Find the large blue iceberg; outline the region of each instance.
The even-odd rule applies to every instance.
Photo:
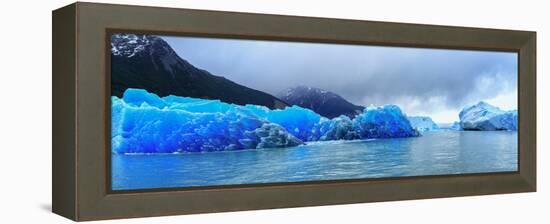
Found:
[[[282,109],[271,110],[266,107],[254,105],[243,106],[225,103],[215,100],[211,100],[173,96],[159,97],[142,89],[127,89],[121,98],[112,96],[112,153],[156,153],[201,152],[284,147],[296,146],[308,141],[345,140],[379,138],[409,137],[418,136],[418,132],[412,127],[406,117],[397,106],[391,105],[380,107],[368,107],[353,120],[345,116],[329,119],[321,116],[310,110],[295,106]]]
[[[409,116],[408,118],[413,128],[414,128],[420,132],[432,131],[440,129],[439,128],[439,127],[430,117],[424,116]]]
[[[482,101],[474,105],[466,107],[459,113],[460,123],[460,128],[463,130],[478,130],[483,131],[506,130],[517,130],[517,126],[518,116],[517,110],[507,111],[502,110],[485,102]]]
[[[382,107],[378,107],[370,106],[364,109],[363,113],[355,117],[353,121],[353,129],[358,135],[360,139],[379,138],[385,138],[408,137],[419,136],[419,132],[412,127],[405,114],[401,111],[399,107],[395,105],[386,105]]]

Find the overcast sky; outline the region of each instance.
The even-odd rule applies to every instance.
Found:
[[[437,123],[445,123],[457,121],[459,111],[466,105],[477,103],[482,100],[505,109],[517,109],[517,53],[480,51],[350,45],[226,39],[213,38],[163,37],[181,57],[197,67],[207,70],[213,74],[225,77],[240,84],[275,95],[287,88],[302,85],[320,88],[337,93],[354,104],[366,106],[372,105],[397,104],[408,115],[422,115],[431,116]]]

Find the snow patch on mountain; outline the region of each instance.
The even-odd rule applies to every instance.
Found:
[[[147,46],[151,45],[152,40],[159,37],[148,35],[124,34],[113,34],[111,37],[111,51],[113,55],[118,56],[122,56],[130,58],[134,56],[138,53],[146,49]]]

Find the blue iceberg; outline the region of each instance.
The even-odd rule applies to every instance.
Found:
[[[243,106],[225,103],[218,100],[211,100],[173,96],[159,97],[142,89],[128,89],[124,93],[122,98],[112,96],[112,151],[119,154],[132,153],[166,153],[189,152],[203,152],[286,147],[296,146],[311,141],[343,140],[404,137],[418,136],[418,132],[413,128],[406,117],[397,106],[391,105],[380,107],[368,107],[353,120],[346,116],[342,116],[332,119],[328,119],[317,114],[313,111],[296,106],[272,110],[264,106],[250,105]]]
[[[460,122],[456,121],[454,122],[453,122],[450,128],[450,129],[455,130],[462,130],[460,124]]]
[[[413,128],[414,128],[420,132],[424,132],[437,130],[440,128],[439,127],[430,117],[424,116],[409,116],[408,118]]]
[[[302,108],[298,106],[291,106],[293,107],[288,107],[282,110],[269,110],[265,116],[265,118],[270,122],[278,124],[284,127],[287,131],[303,141],[307,141],[316,140],[311,138],[314,127],[320,122],[322,117],[318,114],[308,109]]]
[[[497,107],[491,105],[482,101],[477,104],[465,108],[459,113],[460,123],[460,128],[463,130],[478,130],[483,131],[506,130],[517,130],[517,123],[518,117],[517,110],[505,111]]]
[[[126,91],[122,99],[112,96],[112,148],[114,153],[162,153],[218,151],[270,147],[285,147],[303,144],[303,142],[287,132],[283,127],[266,121],[239,107],[213,100],[200,100],[189,98],[168,96],[164,98],[160,98],[143,90],[135,90],[131,89]],[[149,102],[154,102],[151,106]]]
[[[353,127],[353,121],[348,117],[344,115],[340,116],[332,119],[327,119],[325,118],[315,126],[311,135],[310,138],[311,141],[317,141],[340,140],[349,140],[360,139]]]
[[[319,123],[315,126],[309,139],[311,141],[342,140],[367,139],[384,138],[390,138],[413,137],[419,136],[419,132],[414,129],[411,125],[405,114],[401,111],[399,107],[394,105],[386,105],[381,107],[370,106],[365,108],[362,113],[358,115],[352,120],[348,117],[343,115],[332,119],[322,118]]]
[[[412,127],[405,114],[401,111],[399,107],[395,105],[387,105],[380,107],[370,106],[364,109],[363,113],[355,117],[353,121],[353,128],[359,137],[360,139],[383,138],[414,137],[419,136],[419,132]]]

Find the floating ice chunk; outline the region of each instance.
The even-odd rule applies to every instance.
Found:
[[[305,109],[298,106],[291,106],[293,107],[288,107],[283,110],[279,109],[273,110],[268,112],[266,118],[269,122],[275,123],[284,127],[288,131],[296,137],[304,141],[308,141],[309,137],[312,135],[312,131],[315,125],[318,124],[321,119],[320,115],[308,109]]]
[[[502,110],[485,102],[482,101],[472,106],[466,107],[459,113],[460,123],[461,129],[466,130],[495,131],[493,130],[517,130],[517,110],[507,111]]]
[[[159,97],[155,94],[151,94],[146,91],[147,90],[139,89],[128,89],[128,90],[124,92],[123,96],[124,102],[130,105],[137,106],[139,106],[144,103],[158,108],[162,108],[166,106],[166,104],[164,100]]]
[[[384,105],[386,106],[378,107],[370,106],[364,109],[363,113],[357,116],[353,121],[353,126],[360,139],[379,138],[413,137],[419,136],[419,132],[412,127],[408,119],[402,112],[398,106],[394,105]]]
[[[182,110],[194,113],[226,113],[230,110],[235,108],[234,106],[230,104],[224,103],[218,100],[202,100],[200,101],[190,101],[186,103],[173,103],[169,104],[169,109]]]
[[[269,147],[284,147],[295,146],[303,143],[284,128],[270,122],[267,118],[254,115],[259,111],[264,111],[263,108],[254,106],[246,107],[224,103],[217,100],[207,100],[170,96],[162,98],[143,90],[133,89],[128,89],[124,94],[122,99],[112,96],[112,148],[114,153],[168,153],[185,151],[189,152],[233,150]]]
[[[248,132],[249,136],[251,135],[255,136],[258,143],[254,148],[277,148],[281,147],[296,146],[304,143],[302,141],[286,131],[284,128],[276,124],[270,123],[264,123],[262,126],[256,129],[252,132]]]
[[[319,138],[314,135],[312,136],[313,140],[327,141],[328,140],[348,140],[359,139],[359,137],[353,128],[353,123],[351,119],[344,115],[335,118],[331,120],[325,119],[316,126],[314,133],[318,133]]]
[[[262,106],[250,105],[243,106],[225,103],[215,100],[208,100],[185,97],[169,96],[161,98],[144,90],[134,89],[127,89],[121,99],[112,96],[112,153],[162,153],[215,151],[285,147],[300,145],[307,141],[344,140],[375,138],[408,137],[418,136],[418,132],[412,128],[406,117],[397,106],[371,107],[365,109],[362,114],[352,120],[346,116],[341,116],[331,120],[323,117],[310,110],[295,106],[272,110]]]
[[[437,130],[439,129],[439,127],[430,117],[424,116],[409,116],[408,118],[413,128],[414,128],[420,132],[423,132]]]

